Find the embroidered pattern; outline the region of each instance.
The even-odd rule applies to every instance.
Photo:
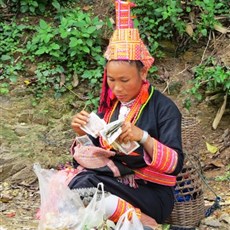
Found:
[[[128,2],[117,0],[116,1],[115,3],[116,7],[116,28],[118,29],[129,28],[133,28],[133,23],[132,19],[135,17],[131,16],[131,7],[133,7],[136,5],[133,3],[128,1]]]
[[[150,166],[146,166],[146,167],[134,170],[136,177],[137,178],[141,179],[155,183],[168,186],[174,186],[176,183],[176,176],[169,175],[158,172],[157,172]]]
[[[150,85],[147,81],[143,83],[143,84],[139,94],[136,98],[134,102],[131,107],[129,112],[125,119],[125,121],[128,121],[134,123],[137,121],[137,118],[141,109],[143,104],[148,100],[149,96],[148,89]],[[112,109],[107,109],[107,110],[104,116],[104,121],[105,119],[106,123],[109,123],[114,112],[119,102],[118,99],[111,108]],[[111,149],[111,145],[110,147],[101,137],[99,138],[101,146],[106,149]]]
[[[117,206],[115,211],[112,215],[112,216],[109,217],[110,220],[116,223],[119,219],[121,215],[125,213],[125,212],[131,208],[134,208],[139,219],[140,219],[141,215],[141,213],[140,209],[136,208],[135,208],[130,204],[124,200],[120,198],[118,198],[118,201]],[[131,219],[131,216],[128,218]]]
[[[140,37],[138,29],[134,28],[133,18],[130,12],[130,8],[135,6],[135,4],[131,2],[122,1],[120,0],[116,0],[115,7],[116,5],[116,29],[111,37],[110,42],[104,55],[107,60],[140,60],[148,70],[154,61],[154,59],[149,52],[147,48],[144,44]]]
[[[176,151],[170,148],[156,140],[157,139],[152,138],[153,140],[153,150],[152,161],[150,165],[152,167],[158,171],[161,172],[167,173],[171,173],[174,171],[178,161],[178,155]]]

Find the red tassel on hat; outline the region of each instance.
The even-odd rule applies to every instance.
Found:
[[[104,69],[104,72],[102,85],[100,97],[100,102],[98,110],[99,113],[103,113],[107,111],[106,110],[110,108],[114,99],[116,98],[115,96],[109,87],[107,82],[107,78],[106,69]]]

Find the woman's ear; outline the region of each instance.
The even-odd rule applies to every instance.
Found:
[[[148,70],[146,66],[144,66],[141,70],[141,72],[140,72],[142,80],[146,80],[147,76]]]

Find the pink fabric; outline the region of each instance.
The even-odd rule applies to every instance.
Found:
[[[110,168],[114,175],[114,177],[119,177],[120,175],[121,177],[120,172],[117,167],[112,160],[109,160],[107,164],[108,167]]]
[[[153,152],[151,155],[153,156],[151,160],[151,157],[145,151],[144,154],[144,159],[147,165],[151,167],[159,172],[168,173],[170,173],[174,171],[177,164],[178,159],[178,155],[176,151],[170,148],[156,140],[157,139],[152,138],[153,142]]]
[[[112,160],[109,159],[110,157],[115,155],[115,152],[107,150],[105,150],[102,148],[94,146],[83,146],[77,145],[74,149],[74,154],[73,156],[74,158],[81,166],[82,167],[90,169],[98,168],[106,166],[108,166],[113,173],[114,177],[118,177],[120,176],[120,172],[119,170]]]
[[[93,146],[82,146],[78,145],[73,149],[75,150],[74,155],[74,159],[82,166],[86,168],[92,168],[90,169],[103,167],[107,165],[109,161],[109,157],[116,155],[114,154],[116,153],[108,150],[105,150],[99,147]]]

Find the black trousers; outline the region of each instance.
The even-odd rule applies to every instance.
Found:
[[[162,224],[172,211],[174,203],[174,199],[173,188],[171,187],[160,185],[154,183],[146,182],[142,180],[136,180],[139,188],[133,188],[118,181],[116,178],[105,175],[99,174],[97,172],[89,170],[82,172],[73,178],[69,184],[70,189],[87,188],[97,187],[97,183],[103,182],[105,191],[109,192],[123,199],[131,204],[135,207],[140,209],[142,212],[150,216],[155,219],[157,223]]]

